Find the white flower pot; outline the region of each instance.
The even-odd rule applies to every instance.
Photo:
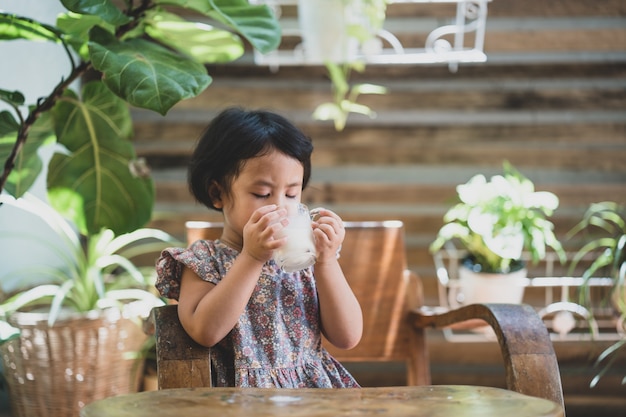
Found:
[[[521,304],[523,299],[525,287],[527,283],[527,271],[525,268],[508,274],[488,273],[479,273],[472,271],[466,267],[461,266],[459,270],[459,281],[460,287],[459,302],[464,305],[479,303],[500,303]]]
[[[348,23],[353,20],[353,12],[347,11],[344,2],[335,0],[298,0],[298,18],[302,36],[304,57],[305,61],[312,64],[322,64],[326,61],[338,63],[351,61],[357,56],[359,44],[357,40],[348,36],[346,30]]]

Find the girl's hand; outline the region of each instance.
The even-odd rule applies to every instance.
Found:
[[[286,209],[273,205],[268,205],[255,210],[246,224],[243,229],[243,245],[242,252],[259,261],[264,263],[272,257],[273,251],[281,246],[285,243],[286,238],[278,239],[274,239],[274,234],[285,226],[288,222]]]
[[[345,231],[342,219],[336,214],[330,210],[322,208],[316,208],[311,211],[313,219],[313,226],[317,255],[317,264],[324,263],[331,261],[336,261],[337,255],[345,236]]]

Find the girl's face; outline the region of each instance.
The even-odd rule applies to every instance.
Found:
[[[243,228],[254,211],[263,206],[274,204],[281,206],[288,202],[301,201],[302,187],[304,171],[303,165],[299,161],[276,150],[272,150],[267,154],[246,160],[238,176],[232,181],[230,193],[220,192],[220,200],[213,202],[223,210],[225,227],[224,232],[230,242],[242,244],[242,234]]]

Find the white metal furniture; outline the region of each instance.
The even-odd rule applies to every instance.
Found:
[[[445,24],[434,27],[428,36],[425,45],[403,45],[393,31],[385,27],[377,34],[383,41],[383,49],[374,53],[363,53],[360,58],[367,64],[426,64],[447,63],[451,71],[456,71],[459,63],[472,63],[485,62],[487,58],[483,50],[488,4],[491,0],[390,0],[388,4],[407,3],[413,4],[417,7],[428,7],[429,4],[440,3],[456,4],[456,13]],[[265,55],[255,50],[255,63],[259,65],[267,65],[275,69],[282,65],[318,65],[324,63],[308,61],[302,44],[298,44],[291,50],[278,49]],[[301,33],[297,18],[283,17],[282,8],[286,6],[297,7],[298,0],[252,0],[252,3],[269,5],[279,19],[283,32],[283,37],[300,37]],[[468,34],[472,34],[473,44],[466,44]]]

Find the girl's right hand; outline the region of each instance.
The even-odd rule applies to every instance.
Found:
[[[288,223],[287,216],[287,212],[285,208],[280,208],[276,205],[270,205],[261,207],[254,211],[243,229],[243,245],[242,252],[255,259],[263,263],[271,259],[274,250],[280,247],[286,242],[286,238],[276,239],[274,237],[275,233],[279,231]]]

